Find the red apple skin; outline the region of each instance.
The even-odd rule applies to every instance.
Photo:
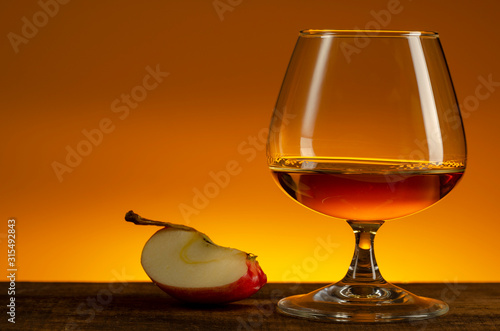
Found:
[[[267,277],[260,267],[258,262],[252,257],[247,257],[246,262],[248,269],[246,274],[236,281],[230,284],[222,286],[210,288],[181,288],[169,286],[164,284],[158,283],[153,280],[158,287],[173,297],[181,301],[192,303],[207,304],[221,304],[241,300],[249,297],[255,293],[267,283]]]

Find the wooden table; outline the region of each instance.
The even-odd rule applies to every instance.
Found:
[[[420,295],[446,299],[451,308],[447,315],[438,318],[410,323],[406,322],[375,324],[354,324],[317,322],[282,316],[275,311],[275,305],[278,299],[284,296],[311,291],[324,284],[267,284],[261,291],[251,298],[223,306],[215,307],[194,307],[183,304],[171,298],[151,283],[45,283],[17,282],[15,299],[16,307],[15,324],[8,323],[5,308],[9,301],[7,294],[8,283],[3,282],[2,287],[1,304],[3,312],[0,323],[0,330],[148,330],[336,330],[500,330],[500,284],[441,283],[425,284],[403,284],[403,288]]]

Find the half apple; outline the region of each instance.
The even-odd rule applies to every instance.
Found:
[[[267,278],[256,260],[256,256],[233,248],[219,246],[212,242],[209,237],[191,227],[170,223],[147,220],[129,210],[125,217],[127,221],[142,225],[160,225],[165,227],[156,232],[147,242],[142,252],[141,263],[148,276],[165,292],[182,301],[196,303],[226,303],[243,299],[253,295],[266,283]]]

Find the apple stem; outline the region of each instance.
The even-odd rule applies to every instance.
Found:
[[[146,225],[165,226],[163,227],[182,229],[188,231],[196,231],[196,230],[188,226],[166,222],[152,220],[144,218],[130,210],[130,211],[126,213],[125,217],[125,221],[133,223],[137,225]]]
[[[131,222],[137,225],[146,225],[165,226],[171,226],[171,223],[152,220],[151,220],[144,218],[130,210],[130,211],[126,213],[125,218],[126,221]]]
[[[257,255],[251,253],[247,253],[247,259],[251,261],[255,261],[257,257]]]

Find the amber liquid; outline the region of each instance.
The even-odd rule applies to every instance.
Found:
[[[387,220],[404,216],[417,212],[432,205],[449,193],[461,178],[465,167],[456,163],[449,165],[438,165],[427,163],[417,163],[368,160],[298,159],[281,159],[270,166],[276,180],[286,193],[300,203],[316,211],[327,215],[344,219],[364,221],[375,220]]]

